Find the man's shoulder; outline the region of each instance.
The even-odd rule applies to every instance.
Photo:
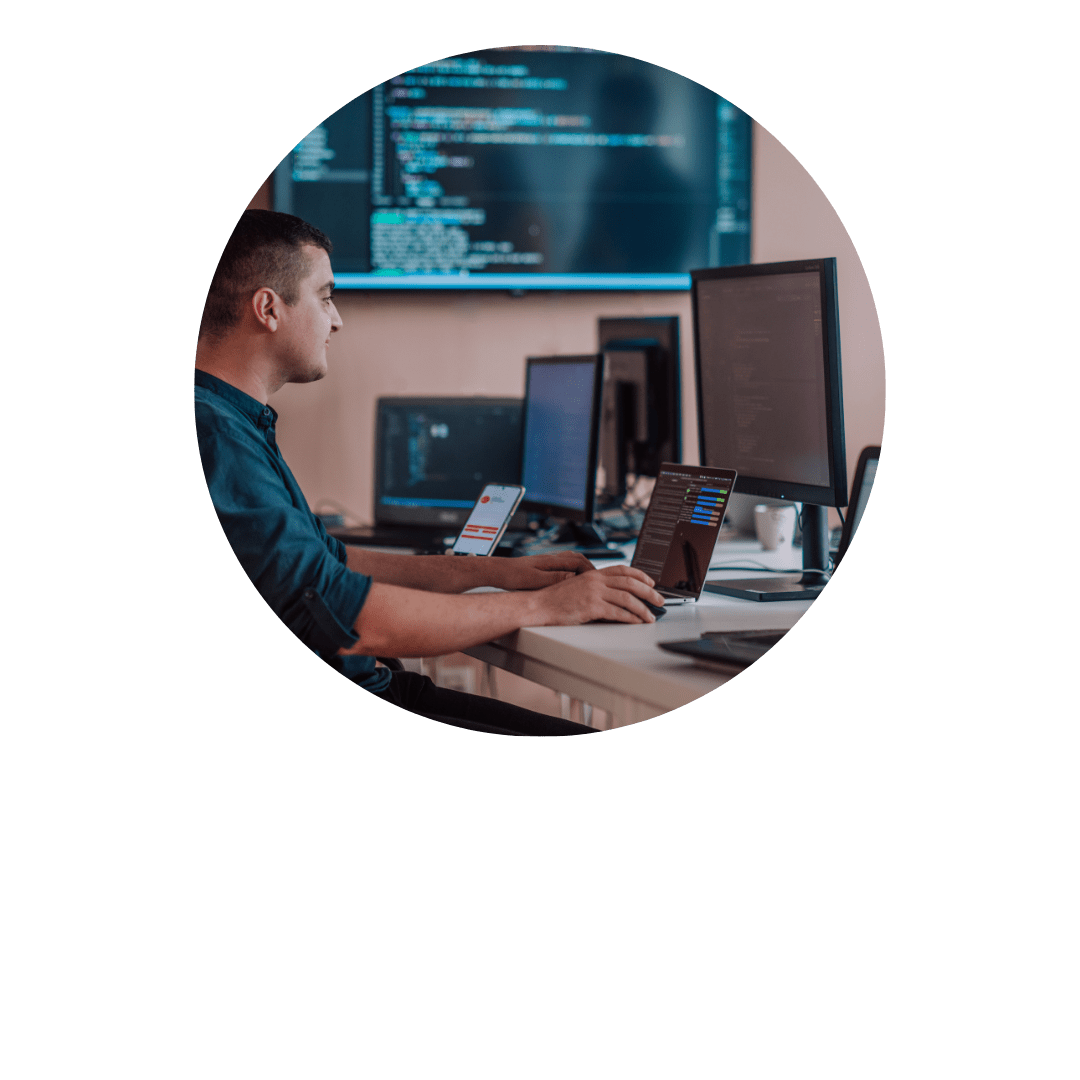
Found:
[[[197,417],[215,417],[245,419],[242,411],[234,404],[212,390],[196,383],[194,390],[194,402]]]
[[[247,410],[231,396],[203,380],[197,380],[194,389],[194,400],[196,423],[200,431],[218,431],[250,436],[255,432],[255,425]]]
[[[273,410],[250,396],[231,383],[196,367],[194,374],[194,395],[197,412],[209,410],[211,414],[226,417],[237,417],[252,423],[269,416],[274,416]]]

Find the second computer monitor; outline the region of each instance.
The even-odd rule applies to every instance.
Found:
[[[575,522],[591,522],[594,506],[598,433],[603,374],[602,356],[591,355],[527,358],[526,389],[523,413],[522,483],[526,490],[523,507]]]

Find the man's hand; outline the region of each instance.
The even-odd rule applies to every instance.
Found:
[[[597,620],[642,624],[655,621],[641,599],[659,603],[663,600],[651,587],[652,582],[642,571],[623,566],[612,566],[602,570],[590,570],[535,591],[503,591],[459,596],[416,590],[378,582],[373,583],[355,625],[358,642],[341,653],[381,656],[418,657],[445,655],[491,640],[526,626],[574,625]],[[452,559],[456,563],[510,563],[516,559]],[[552,574],[572,575],[571,569],[545,571]],[[434,556],[432,562],[452,562],[444,556]]]
[[[640,600],[644,599],[656,605],[663,605],[663,597],[652,588],[653,581],[641,571],[628,566],[612,566],[601,570],[593,570],[552,585],[537,596],[543,621],[539,625],[577,625],[599,620],[630,623],[655,623],[655,617]]]
[[[485,559],[484,569],[491,578],[488,584],[507,590],[534,590],[546,587],[594,570],[593,565],[579,552],[565,552],[515,558],[494,557]]]

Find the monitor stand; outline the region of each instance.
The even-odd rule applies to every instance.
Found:
[[[567,539],[571,539],[577,546],[587,548],[606,546],[607,540],[604,530],[597,522],[566,522]]]
[[[545,547],[557,551],[573,550],[581,553],[591,559],[622,558],[622,549],[617,545],[613,548],[608,544],[603,527],[596,522],[573,522],[565,520],[559,523],[557,535],[544,542],[525,543],[530,554],[543,554]]]
[[[582,554],[588,559],[622,558],[621,548],[608,542],[604,528],[598,522],[566,522],[562,530],[563,542],[569,541],[574,545],[573,550]]]
[[[829,549],[827,508],[816,504],[804,504],[802,517],[803,535],[802,543],[803,557],[803,574],[798,577],[778,575],[769,577],[706,582],[703,589],[716,594],[757,601],[776,601],[813,599],[822,591],[830,576],[828,569]]]

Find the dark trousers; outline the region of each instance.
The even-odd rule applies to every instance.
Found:
[[[538,713],[498,700],[437,687],[429,677],[413,672],[396,670],[391,672],[391,684],[377,696],[411,712],[445,724],[501,735],[558,736],[594,733],[595,729],[567,720]]]

